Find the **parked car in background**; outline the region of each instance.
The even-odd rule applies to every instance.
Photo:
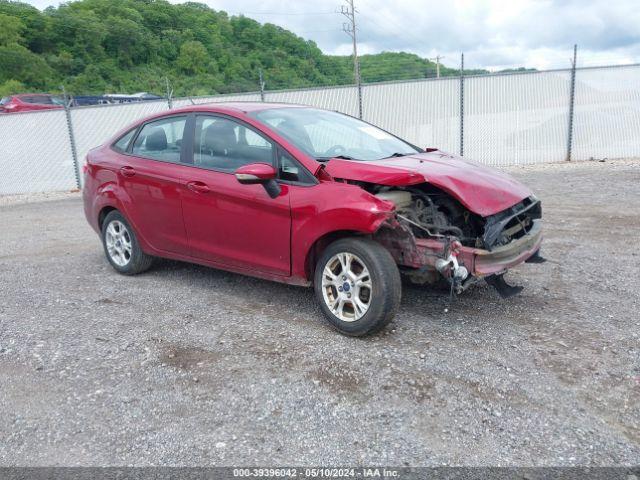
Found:
[[[107,105],[113,104],[132,103],[157,100],[163,99],[163,97],[154,94],[143,92],[133,94],[115,94],[93,95],[74,95],[71,100],[71,106]]]
[[[64,99],[55,95],[45,94],[18,94],[5,97],[0,100],[0,113],[12,113],[39,110],[44,110],[64,108]],[[70,100],[70,106],[108,105],[112,104],[133,103],[163,99],[163,97],[153,94],[145,92],[131,94],[80,95],[73,96]]]
[[[140,92],[132,94],[106,94],[102,97],[110,102],[108,103],[132,103],[144,101],[159,100],[163,99],[163,97],[153,94],[146,92]]]
[[[64,100],[60,97],[48,94],[18,94],[5,97],[0,100],[0,113],[11,113],[31,111],[57,109],[64,108]]]
[[[458,294],[484,278],[505,297],[519,292],[521,287],[510,287],[502,277],[507,270],[526,261],[541,262],[541,203],[528,188],[505,174],[433,148],[422,149],[372,125],[346,115],[310,107],[280,104],[238,102],[192,106],[156,115],[137,122],[88,154],[84,171],[84,209],[88,222],[102,238],[105,254],[114,269],[123,274],[137,274],[149,268],[156,256],[186,261],[291,284],[313,286],[322,311],[333,326],[342,333],[357,336],[380,330],[390,321],[401,303],[401,273],[418,284],[447,282]]]
[[[110,100],[101,95],[74,95],[71,99],[70,106],[74,107],[79,106],[106,105],[111,104]]]

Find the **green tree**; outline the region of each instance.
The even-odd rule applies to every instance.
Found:
[[[209,62],[209,55],[204,45],[199,41],[186,41],[180,48],[180,53],[176,63],[180,71],[190,74],[198,74],[207,71],[207,66]]]
[[[5,82],[8,80],[17,80],[22,82],[27,85],[37,88],[43,88],[51,78],[52,74],[51,70],[45,61],[40,57],[34,54],[24,47],[17,44],[0,47],[0,82]]]
[[[25,26],[19,18],[0,13],[0,46],[5,46],[13,44],[18,44],[24,40],[21,34],[25,28]]]
[[[16,80],[8,80],[0,85],[0,98],[6,96],[20,93],[25,90],[25,85],[20,82]]]

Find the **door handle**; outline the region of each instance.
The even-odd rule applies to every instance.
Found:
[[[199,181],[192,181],[187,183],[187,188],[197,193],[208,193],[210,190],[208,186],[204,183]]]
[[[130,177],[134,176],[136,172],[134,168],[129,166],[124,166],[120,168],[120,170],[121,174],[126,177]]]

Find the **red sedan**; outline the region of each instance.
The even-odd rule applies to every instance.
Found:
[[[313,286],[322,310],[335,329],[349,335],[362,335],[382,329],[393,317],[401,301],[401,273],[416,283],[447,282],[451,289],[459,293],[483,278],[506,297],[521,289],[507,285],[502,276],[510,268],[526,261],[544,261],[538,254],[542,240],[540,203],[530,190],[507,175],[432,148],[422,149],[370,124],[343,114],[304,106],[260,103],[228,103],[194,106],[149,117],[122,131],[107,143],[89,153],[85,167],[84,206],[87,220],[101,237],[108,262],[121,274],[137,274],[150,268],[154,257],[172,258],[291,284]]]
[[[64,108],[64,102],[61,98],[47,94],[19,94],[5,97],[0,100],[0,113],[15,113],[19,112],[43,110],[59,109]]]

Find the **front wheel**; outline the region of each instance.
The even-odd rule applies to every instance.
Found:
[[[344,335],[361,336],[379,331],[387,325],[394,316],[399,306],[401,297],[401,281],[398,269],[390,253],[379,244],[369,239],[361,238],[345,238],[330,244],[321,255],[316,266],[314,284],[316,296],[325,315],[331,324]]]

